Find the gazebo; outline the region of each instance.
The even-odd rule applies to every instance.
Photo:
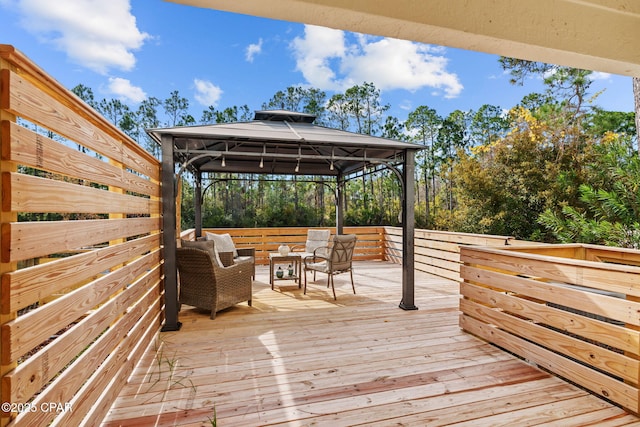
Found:
[[[151,129],[146,132],[162,146],[163,239],[165,264],[166,323],[164,330],[178,330],[177,278],[175,261],[176,247],[176,179],[187,169],[195,176],[195,195],[196,235],[200,236],[202,228],[201,200],[203,173],[239,173],[333,177],[336,183],[336,232],[342,234],[344,213],[344,184],[348,177],[372,168],[388,168],[396,174],[402,186],[403,267],[402,296],[399,307],[405,310],[415,310],[414,297],[414,193],[415,152],[425,148],[421,145],[328,128],[314,124],[315,115],[282,110],[256,111],[254,121],[195,126]]]

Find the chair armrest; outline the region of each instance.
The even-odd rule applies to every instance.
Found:
[[[255,254],[256,250],[255,247],[243,247],[241,248],[236,248],[236,250],[239,256],[253,256],[255,259]]]
[[[314,250],[314,254],[306,257],[303,260],[303,261],[305,265],[306,266],[310,264],[315,263],[322,261],[329,261],[329,258],[322,255],[317,254],[316,255]]]
[[[297,251],[300,252],[305,252],[306,246],[302,245],[295,245],[291,247],[290,251],[293,252]]]
[[[234,264],[234,257],[233,252],[218,252],[219,257],[223,267],[227,267],[235,265]]]

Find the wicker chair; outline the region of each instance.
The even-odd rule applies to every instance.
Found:
[[[177,264],[180,282],[179,303],[184,304],[211,311],[211,319],[214,319],[217,312],[241,302],[247,301],[250,307],[252,303],[252,281],[251,277],[252,271],[250,264],[239,264],[227,267],[219,266],[207,251],[191,247],[177,248]]]
[[[334,300],[337,300],[334,284],[333,276],[337,274],[348,272],[350,273],[352,287],[354,294],[356,293],[353,279],[352,264],[353,255],[357,238],[354,233],[349,235],[335,235],[333,241],[333,245],[326,256],[316,254],[304,258],[304,292],[306,295],[307,283],[307,270],[311,271],[325,273],[328,275],[327,282],[327,287],[331,286],[333,291]]]

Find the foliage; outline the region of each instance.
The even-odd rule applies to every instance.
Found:
[[[459,208],[452,220],[456,230],[490,234],[509,235],[522,239],[544,239],[543,231],[537,222],[538,217],[546,208],[565,204],[574,205],[579,201],[577,191],[584,178],[581,164],[584,160],[581,147],[584,143],[578,128],[555,129],[546,122],[537,120],[528,110],[518,108],[511,111],[512,129],[507,136],[494,142],[475,147],[469,155],[462,155],[460,161],[455,164],[452,171]]]
[[[594,176],[591,184],[580,185],[580,199],[585,205],[581,208],[569,205],[563,206],[560,213],[549,208],[540,217],[540,223],[550,230],[560,242],[581,242],[623,247],[640,248],[640,158],[632,149],[629,137],[624,138],[610,133],[604,143],[594,148],[597,154],[588,166]]]

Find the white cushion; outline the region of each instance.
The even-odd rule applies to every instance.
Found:
[[[234,259],[238,254],[233,241],[229,233],[222,234],[218,234],[206,232],[206,240],[213,240],[215,243],[215,250],[218,252],[233,252]]]
[[[309,229],[308,231],[306,244],[305,247],[305,252],[313,254],[318,248],[324,248],[316,252],[317,255],[328,255],[328,250],[327,248],[330,236],[330,230],[323,230]]]

